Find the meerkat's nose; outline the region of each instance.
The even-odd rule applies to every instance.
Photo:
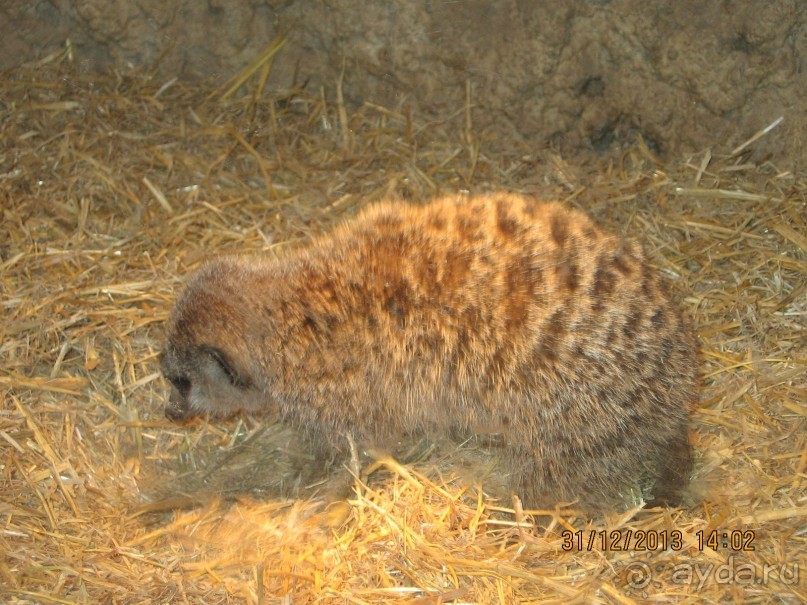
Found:
[[[175,422],[180,422],[189,419],[194,415],[190,412],[189,407],[177,398],[172,395],[169,401],[166,405],[164,411],[166,418]]]

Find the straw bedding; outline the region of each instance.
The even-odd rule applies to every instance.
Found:
[[[804,178],[753,155],[754,140],[735,150],[715,146],[662,164],[640,141],[618,159],[596,165],[524,147],[474,127],[473,90],[467,90],[467,104],[440,122],[429,122],[400,108],[343,105],[338,81],[331,90],[263,94],[261,64],[242,98],[198,85],[153,81],[146,72],[79,75],[65,52],[0,76],[0,272],[3,316],[0,348],[0,599],[7,603],[617,603],[658,602],[801,603],[807,601],[807,367],[807,185]],[[640,237],[696,325],[702,352],[702,400],[693,415],[696,467],[689,507],[665,510],[637,508],[591,519],[570,506],[548,511],[524,511],[518,501],[495,501],[484,494],[483,462],[472,447],[413,443],[400,462],[381,452],[356,480],[353,498],[326,508],[318,494],[322,481],[292,430],[261,417],[174,426],[161,416],[167,388],[157,369],[165,319],[183,275],[212,253],[240,251],[278,252],[300,244],[367,203],[392,195],[416,202],[461,189],[475,191],[505,189],[558,200],[586,210],[608,229]],[[638,549],[636,532],[681,537],[678,547]],[[698,541],[715,529],[718,550]],[[583,531],[570,548],[564,530]],[[774,138],[786,121],[758,135]],[[622,542],[602,545],[605,530]]]

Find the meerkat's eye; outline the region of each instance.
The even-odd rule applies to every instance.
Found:
[[[169,380],[174,387],[175,387],[182,397],[187,397],[191,387],[191,381],[187,377],[181,376],[174,376],[169,378]]]

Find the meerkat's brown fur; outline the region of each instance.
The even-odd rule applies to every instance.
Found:
[[[449,196],[422,207],[395,201],[376,205],[304,248],[277,259],[261,256],[224,257],[206,264],[189,280],[170,317],[162,371],[175,386],[165,413],[174,419],[197,413],[227,414],[240,410],[272,409],[335,451],[344,451],[348,435],[362,445],[384,445],[406,432],[500,433],[503,472],[510,475],[512,489],[530,504],[579,499],[588,504],[615,503],[637,488],[645,498],[675,503],[692,467],[688,434],[689,407],[695,398],[695,340],[637,243],[605,234],[585,215],[558,205],[503,193],[477,197]]]

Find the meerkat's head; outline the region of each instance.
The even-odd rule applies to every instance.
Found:
[[[171,394],[165,408],[165,415],[172,420],[181,420],[201,414],[224,416],[231,415],[241,410],[254,411],[262,405],[262,388],[256,383],[249,346],[250,310],[243,292],[242,277],[236,262],[215,261],[206,265],[193,276],[178,299],[168,321],[167,343],[162,355],[161,368],[164,376],[171,384]]]

